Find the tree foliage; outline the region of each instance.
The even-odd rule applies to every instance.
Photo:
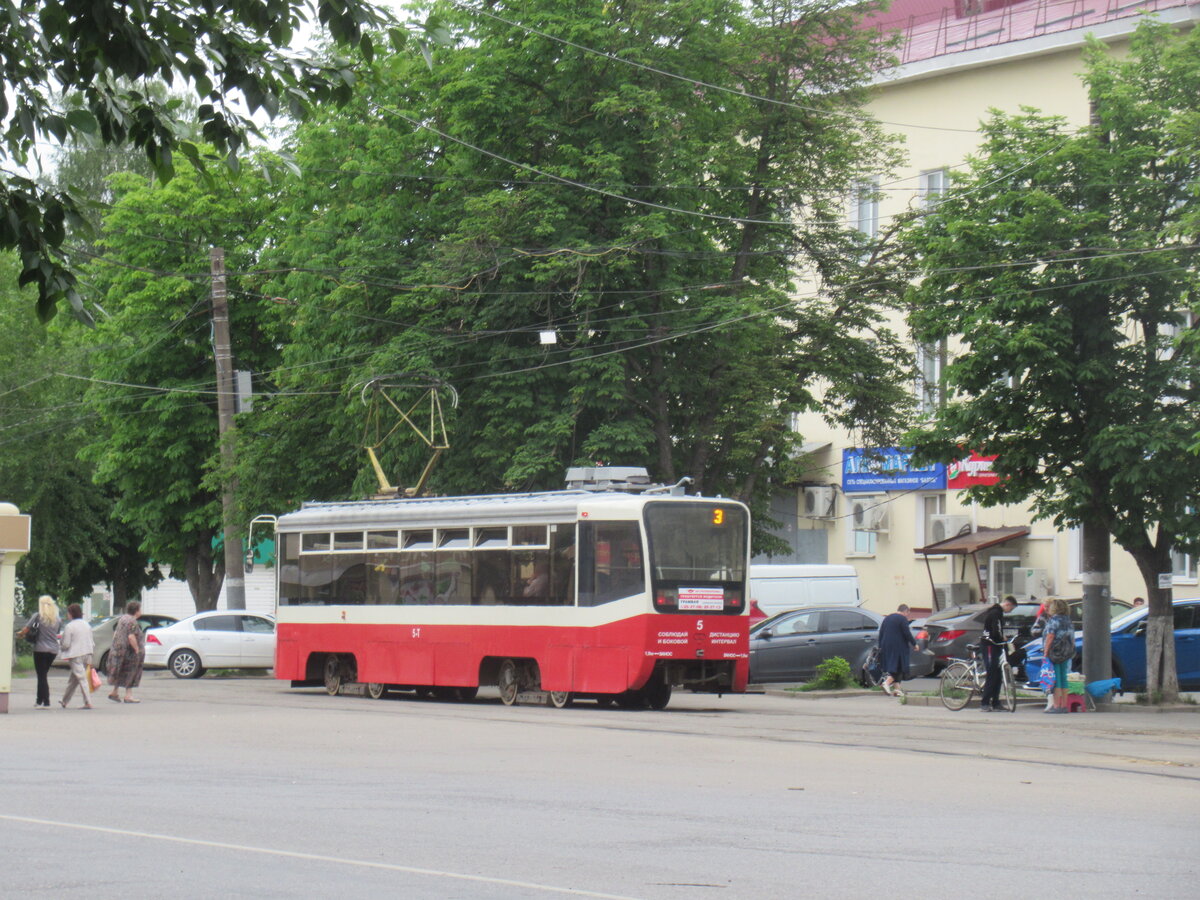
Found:
[[[361,385],[375,378],[441,381],[458,389],[450,449],[434,474],[437,491],[558,487],[566,464],[597,461],[646,465],[663,481],[692,476],[698,490],[762,501],[769,487],[764,471],[785,478],[799,438],[789,427],[794,413],[814,409],[878,436],[894,429],[905,392],[896,375],[903,353],[883,324],[877,298],[860,284],[863,241],[845,222],[853,183],[890,168],[895,150],[861,109],[869,79],[887,53],[842,4],[715,0],[558,3],[524,0],[481,9],[434,3],[452,45],[438,53],[431,68],[406,55],[377,55],[353,102],[298,129],[293,152],[304,173],[282,211],[273,264],[294,271],[274,284],[286,365],[276,383],[284,395],[255,414],[256,442],[242,472],[251,513],[312,497],[371,491],[362,445]],[[411,484],[428,456],[419,443],[395,439],[383,451],[392,477]],[[821,291],[794,298],[796,267],[817,279]],[[540,331],[554,331],[557,343],[539,343]]]
[[[1200,33],[1178,34],[1166,25],[1140,25],[1127,58],[1116,58],[1098,41],[1088,45],[1086,80],[1095,116],[1093,126],[1076,133],[1058,119],[1027,110],[1015,116],[994,112],[984,125],[984,146],[933,213],[915,221],[903,236],[919,281],[911,293],[911,324],[917,340],[960,339],[962,346],[943,372],[949,401],[913,440],[925,457],[952,460],[965,446],[998,455],[999,484],[972,490],[986,504],[1030,501],[1036,514],[1060,524],[1099,525],[1132,555],[1144,577],[1150,602],[1149,689],[1169,698],[1177,692],[1170,592],[1157,589],[1157,574],[1172,571],[1171,552],[1200,547],[1200,529],[1193,511],[1200,505],[1200,468],[1190,447],[1200,426],[1198,357],[1185,349],[1197,300],[1194,256],[1197,179],[1200,175],[1195,105],[1200,79]]]
[[[86,399],[99,424],[82,456],[95,465],[95,478],[117,495],[114,514],[141,534],[142,549],[157,561],[171,565],[173,577],[186,577],[198,610],[214,608],[224,575],[223,557],[213,549],[221,525],[215,378],[210,319],[210,247],[223,246],[232,282],[242,286],[237,273],[255,264],[262,240],[260,231],[275,201],[271,190],[256,170],[204,179],[194,172],[182,172],[165,186],[130,173],[115,178],[116,201],[103,223],[102,256],[85,270],[102,311],[90,336],[92,385]],[[270,368],[276,351],[258,327],[259,301],[239,302],[243,294],[235,293],[229,305],[234,356],[239,366],[259,371]]]
[[[193,121],[181,113],[179,99],[164,98],[151,85],[163,83],[189,91],[199,102],[196,121],[203,140],[232,164],[256,128],[254,113],[302,115],[310,102],[343,101],[354,83],[353,71],[343,60],[294,54],[286,49],[315,7],[299,0],[161,0],[120,4],[67,0],[0,0],[0,151],[10,164],[25,165],[39,140],[66,143],[76,138],[92,138],[106,146],[130,146],[145,154],[162,180],[172,177],[177,152],[200,166],[201,148],[186,137]],[[58,255],[68,223],[81,221],[77,199],[71,192],[43,188],[31,179],[8,170],[0,178],[0,249],[17,249],[22,264],[21,284],[37,284],[39,315],[48,319],[65,298],[80,316],[87,315],[74,276]],[[374,48],[367,31],[386,22],[381,13],[364,0],[322,0],[315,4],[316,19],[338,45],[355,45],[369,56]]]
[[[112,518],[113,496],[92,481],[90,468],[76,457],[94,423],[79,412],[85,383],[69,377],[87,370],[88,353],[71,329],[47,328],[28,315],[29,291],[17,289],[18,261],[9,253],[0,258],[0,496],[32,517],[31,550],[18,563],[18,575],[28,595],[50,594],[64,603],[80,599],[99,581],[112,585],[117,600],[157,580],[153,570],[148,571],[145,558],[136,552],[138,542],[127,528]]]

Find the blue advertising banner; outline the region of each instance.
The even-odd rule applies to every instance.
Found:
[[[912,449],[888,447],[867,450],[857,449],[843,450],[843,465],[842,488],[844,492],[865,492],[923,490],[944,490],[946,486],[946,469],[944,464],[936,463],[918,469],[911,465]]]

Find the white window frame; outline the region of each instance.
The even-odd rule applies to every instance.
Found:
[[[945,167],[927,170],[923,170],[919,175],[919,194],[922,207],[929,208],[935,205],[937,201],[946,191],[948,187],[948,171]]]
[[[869,239],[873,239],[878,235],[880,216],[879,210],[880,206],[877,194],[879,187],[879,178],[875,177],[856,184],[853,199],[855,228]]]
[[[846,557],[874,557],[878,551],[878,533],[871,531],[860,531],[855,529],[853,515],[846,515],[844,520],[846,524]],[[865,501],[871,503],[885,503],[889,501],[887,493],[869,494],[856,494],[848,495],[848,500],[857,501]],[[852,504],[847,502],[848,508]]]
[[[924,343],[918,344],[916,348],[917,380],[915,391],[920,411],[925,414],[931,414],[939,408],[943,399],[942,376],[946,361],[947,341],[943,339],[934,344]]]
[[[1196,555],[1179,551],[1172,551],[1171,555],[1173,583],[1177,584],[1194,585],[1200,583],[1198,576]]]
[[[1010,556],[998,555],[988,558],[988,583],[990,591],[994,598],[998,600],[1007,595],[1013,594],[1012,580],[1012,570],[1021,566],[1021,556]],[[997,564],[1010,563],[1007,588],[1002,589],[999,585],[996,578]]]
[[[946,514],[946,492],[930,493],[918,494],[916,507],[918,543],[922,546],[928,545],[931,533],[930,516]],[[933,510],[929,509],[932,504]]]

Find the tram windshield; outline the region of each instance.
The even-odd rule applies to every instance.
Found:
[[[723,583],[740,582],[745,579],[748,531],[747,518],[743,508],[732,504],[706,503],[663,503],[647,503],[645,514],[653,579],[657,582],[683,583]]]

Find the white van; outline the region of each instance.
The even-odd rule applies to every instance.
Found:
[[[818,565],[752,564],[749,568],[749,596],[766,617],[799,607],[836,605],[857,606],[861,604],[858,577],[852,565]],[[752,604],[751,619],[757,618]]]

